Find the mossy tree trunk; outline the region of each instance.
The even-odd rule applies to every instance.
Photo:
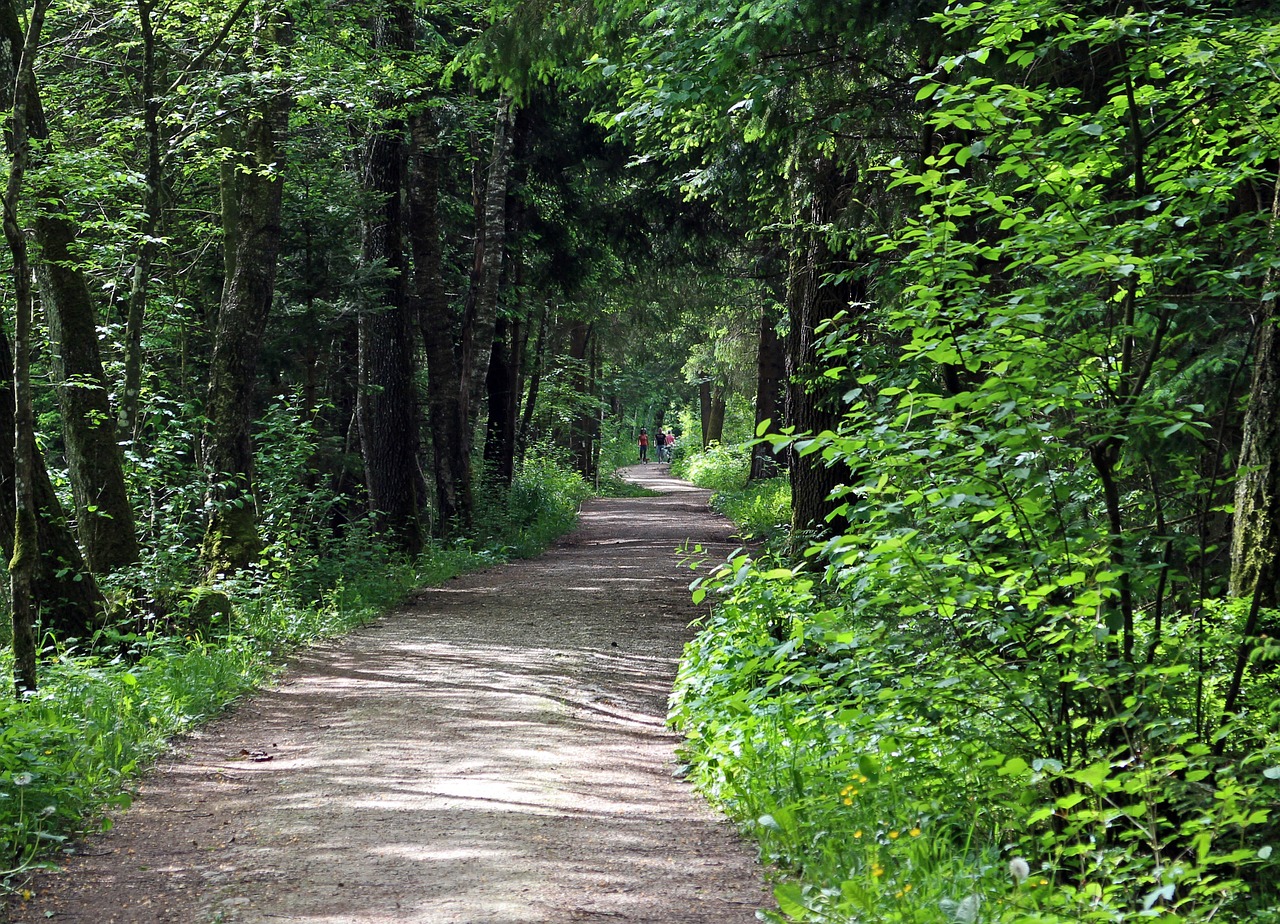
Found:
[[[12,615],[12,641],[15,693],[20,697],[37,687],[37,654],[36,631],[40,602],[35,593],[34,581],[38,554],[35,518],[34,463],[34,420],[29,359],[32,346],[33,295],[31,285],[31,268],[26,239],[18,218],[29,154],[30,109],[35,95],[34,63],[46,9],[45,0],[36,0],[25,41],[18,44],[11,35],[7,50],[10,72],[14,74],[10,144],[10,166],[3,204],[3,231],[12,257],[15,287],[15,328],[18,347],[13,368],[14,419],[13,450],[15,459],[13,485],[16,512],[12,556],[9,563]],[[6,20],[16,12],[11,7],[5,11]]]
[[[1236,712],[1247,664],[1261,634],[1274,634],[1276,627],[1264,625],[1266,613],[1280,603],[1280,568],[1276,567],[1280,550],[1280,335],[1276,305],[1279,288],[1274,270],[1266,275],[1260,307],[1251,385],[1246,408],[1235,496],[1231,557],[1230,591],[1233,596],[1250,599],[1233,675],[1225,697],[1225,712]],[[1274,252],[1280,220],[1280,173],[1271,190],[1270,246]]]
[[[267,89],[249,114],[242,163],[230,199],[235,211],[232,272],[225,280],[215,333],[206,411],[208,423],[203,442],[205,464],[210,474],[211,511],[201,555],[211,575],[236,572],[254,560],[261,548],[254,493],[251,427],[254,416],[254,394],[263,333],[272,302],[280,242],[285,141],[293,98],[287,82]],[[260,53],[287,52],[292,40],[292,25],[286,14],[276,13],[256,24]]]
[[[76,255],[76,227],[70,219],[60,191],[47,183],[35,193],[44,206],[34,217],[34,236],[40,252],[32,263],[39,282],[52,350],[52,359],[70,479],[77,512],[77,526],[91,570],[103,574],[137,561],[138,550],[133,511],[126,488],[116,429],[98,344],[96,307]],[[11,50],[6,58],[9,65],[0,82],[14,87],[16,52],[24,44],[18,9],[11,0],[0,7],[0,33]],[[23,110],[24,130],[29,138],[46,139],[50,134],[33,78]]]

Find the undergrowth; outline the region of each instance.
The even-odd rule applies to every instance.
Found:
[[[1168,924],[1225,920],[1277,924],[1280,910],[1272,853],[1280,834],[1274,814],[1280,777],[1280,743],[1270,731],[1272,716],[1261,713],[1222,725],[1211,739],[1196,728],[1196,697],[1220,697],[1238,613],[1219,603],[1195,644],[1166,643],[1143,664],[1125,670],[1094,630],[1068,631],[1087,612],[1063,595],[1034,639],[1044,647],[1041,658],[1014,658],[1000,627],[978,621],[972,606],[946,599],[937,586],[944,553],[888,530],[861,541],[856,557],[846,536],[833,564],[816,548],[801,567],[770,554],[738,557],[696,585],[695,598],[716,603],[682,660],[669,716],[684,738],[682,755],[693,783],[758,841],[763,858],[779,872],[778,911],[763,913],[767,921],[825,924],[1053,924],[1150,920]],[[729,468],[725,451],[710,459],[689,459],[689,474]],[[743,491],[724,491],[721,509],[753,509]],[[1005,634],[1020,630],[1021,611],[1010,608]],[[1064,698],[1075,714],[1060,722]],[[862,508],[873,527],[879,513]]]

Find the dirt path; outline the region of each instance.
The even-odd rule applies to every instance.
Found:
[[[747,924],[767,899],[752,851],[674,775],[674,737],[662,726],[666,699],[692,610],[677,545],[698,541],[721,558],[730,546],[728,526],[707,511],[705,494],[646,466],[630,469],[633,478],[669,493],[659,498],[593,500],[584,507],[581,528],[539,559],[497,567],[422,592],[412,603],[342,641],[304,652],[275,688],[255,696],[180,746],[146,781],[139,798],[110,835],[93,839],[65,875],[41,877],[34,901],[10,909],[14,924],[53,920],[84,922],[222,922],[512,924],[617,920],[658,924]],[[270,754],[270,761],[252,762],[241,751]]]

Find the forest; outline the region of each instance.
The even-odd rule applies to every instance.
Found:
[[[673,471],[710,488],[743,539],[732,560],[699,570],[690,593],[707,608],[670,700],[688,778],[756,840],[775,878],[775,922],[1280,922],[1274,847],[1280,836],[1280,561],[1280,247],[1280,12],[1264,0],[971,0],[223,0],[0,0],[0,108],[6,113],[0,303],[0,542],[9,575],[0,656],[0,881],[7,890],[129,800],[130,784],[167,741],[266,678],[288,650],[358,625],[424,582],[539,549],[569,526],[586,495],[627,490],[614,471],[635,462],[639,429],[677,433]]]

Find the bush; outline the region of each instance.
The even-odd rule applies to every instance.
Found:
[[[750,469],[750,448],[745,444],[729,446],[714,444],[703,452],[692,452],[681,446],[672,464],[672,473],[702,487],[724,492],[739,491],[746,485]]]
[[[1268,872],[1275,838],[1273,780],[1280,779],[1280,750],[1275,743],[1226,759],[1195,741],[1193,728],[1177,721],[1170,704],[1185,696],[1179,670],[1156,666],[1126,682],[1128,709],[1117,717],[1098,715],[1093,733],[1111,745],[1107,751],[1050,756],[1033,690],[1043,666],[1002,664],[919,634],[913,623],[848,609],[844,591],[794,571],[740,557],[700,584],[695,596],[719,600],[715,611],[686,650],[672,702],[671,722],[687,736],[682,750],[694,782],[759,840],[765,859],[793,877],[776,889],[783,921],[1006,922],[1016,924],[1152,919],[1169,923],[1230,919],[1274,922],[1280,906]],[[1102,675],[1077,674],[1074,684],[1082,696],[1104,681]],[[1143,744],[1139,758],[1121,728],[1136,728]]]

